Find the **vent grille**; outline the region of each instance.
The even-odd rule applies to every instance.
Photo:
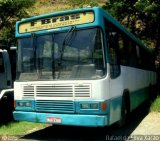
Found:
[[[75,97],[89,97],[91,92],[90,85],[86,85],[78,86],[79,85],[75,86]]]
[[[34,98],[34,86],[23,86],[23,97],[28,98]]]
[[[59,113],[57,112],[63,113],[61,112],[69,113],[73,113],[74,111],[74,102],[72,101],[68,101],[52,100],[39,100],[37,101],[36,102],[36,111],[44,112],[42,111],[49,112],[55,112]]]
[[[39,97],[73,97],[73,89],[71,85],[66,85],[68,86],[64,85],[57,85],[51,86],[45,85],[47,86],[37,86],[36,89],[36,96]]]
[[[88,99],[91,95],[91,84],[76,85],[72,84],[48,84],[44,85],[34,85],[30,86],[26,85],[23,86],[23,98],[39,98],[48,97],[52,98],[63,97],[67,98],[68,97],[78,98],[78,97],[82,98],[83,97],[88,97]]]

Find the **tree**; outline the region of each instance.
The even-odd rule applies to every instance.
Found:
[[[126,0],[109,0],[103,8],[107,10],[119,21],[125,26],[133,33],[143,40],[145,40],[146,44],[149,45],[149,43],[152,47],[155,46],[160,46],[160,13],[159,8],[160,10],[160,5],[159,0],[134,0],[130,1]],[[156,43],[156,45],[153,44]]]
[[[139,17],[140,13],[138,12],[134,6],[136,2],[135,0],[134,1],[122,0],[109,0],[103,8],[110,12],[112,15],[113,16],[122,24],[126,27],[133,33],[137,35],[140,31],[139,26],[137,26],[137,21],[140,25],[140,21]]]
[[[0,17],[0,39],[2,42],[10,40],[13,40],[14,35],[15,23],[18,20],[24,17],[28,16],[27,9],[31,7],[31,5],[33,5],[34,4],[36,0],[0,0],[0,14],[1,12]]]
[[[146,27],[144,31],[147,34],[145,35],[151,39],[155,39],[156,41],[156,50],[159,45],[160,47],[160,9],[159,11],[160,7],[160,3],[159,0],[138,0],[135,5],[136,9],[141,12],[144,13],[145,16],[144,21],[146,25]]]

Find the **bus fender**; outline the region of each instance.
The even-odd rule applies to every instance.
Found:
[[[2,98],[3,98],[9,94],[13,96],[10,97],[13,97],[14,89],[5,89],[1,91],[0,94],[0,100],[2,100]]]

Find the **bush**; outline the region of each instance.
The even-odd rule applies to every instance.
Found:
[[[158,96],[152,104],[150,110],[152,112],[160,112],[160,96]]]

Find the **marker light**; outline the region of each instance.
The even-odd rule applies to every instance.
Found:
[[[101,103],[101,110],[106,110],[107,108],[107,103],[105,101]]]
[[[16,108],[16,101],[14,99],[14,108]]]

